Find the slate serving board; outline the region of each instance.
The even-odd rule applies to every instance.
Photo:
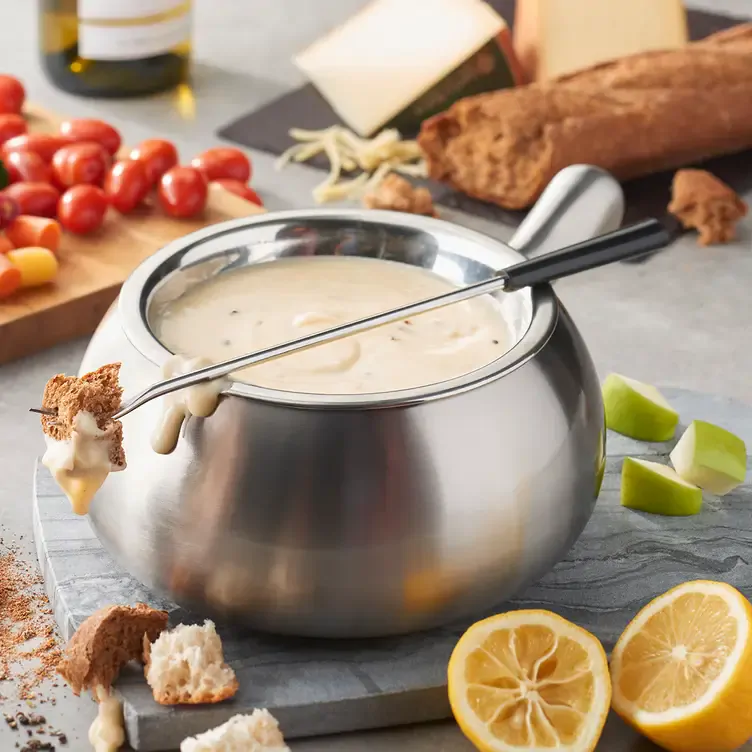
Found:
[[[181,740],[226,721],[232,714],[266,706],[278,717],[286,736],[292,738],[434,720],[450,717],[445,684],[447,657],[469,622],[409,636],[379,640],[335,641],[283,638],[219,627],[227,659],[238,675],[241,690],[233,701],[214,706],[190,708],[166,708],[155,704],[140,672],[135,669],[122,676],[116,687],[124,698],[127,735],[135,750],[177,749]],[[698,517],[670,518],[634,513],[619,506],[620,463],[625,455],[664,460],[674,443],[646,444],[609,433],[606,471],[600,497],[588,526],[569,554],[544,578],[510,603],[497,605],[491,612],[516,608],[541,608],[553,610],[595,633],[609,650],[626,624],[645,603],[668,588],[691,579],[714,579],[731,583],[752,597],[752,462],[748,461],[748,482],[722,500],[708,499]],[[142,601],[169,611],[172,624],[198,619],[152,593],[116,565],[102,547],[85,517],[75,516],[45,468],[38,465],[35,478],[34,527],[37,550],[50,600],[63,638],[68,639],[83,620],[100,607],[114,603],[133,604]],[[725,398],[666,388],[664,393],[687,423],[698,418],[717,423],[740,435],[752,448],[752,407]]]
[[[342,122],[312,84],[307,84],[230,123],[219,130],[219,136],[241,145],[279,155],[294,143],[288,134],[290,128],[322,129]],[[646,218],[663,215],[669,202],[672,172],[666,172],[631,181],[624,185],[627,203],[625,223],[632,223]],[[426,181],[437,203],[478,216],[516,227],[524,216],[524,212],[510,212],[493,205],[470,198],[452,189],[432,181]],[[711,160],[702,165],[743,194],[752,190],[752,150],[740,154]],[[689,9],[688,16],[691,39],[697,40],[742,22],[741,19]],[[489,0],[490,4],[513,26],[515,0]],[[327,169],[326,159],[318,157],[307,164]],[[402,134],[409,137],[416,134]]]

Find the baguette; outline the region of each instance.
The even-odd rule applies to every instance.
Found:
[[[510,209],[522,209],[532,205],[555,174],[568,165],[584,163],[601,167],[623,180],[678,167],[718,155],[735,153],[752,147],[752,23],[742,24],[675,51],[648,52],[601,64],[556,80],[466,98],[424,122],[417,141],[425,155],[429,176],[476,198]]]

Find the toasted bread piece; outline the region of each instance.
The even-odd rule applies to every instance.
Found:
[[[672,188],[672,199],[667,210],[677,217],[685,228],[696,228],[699,233],[699,244],[705,246],[730,242],[735,239],[737,223],[747,214],[748,206],[733,189],[708,171],[696,169],[684,169],[678,171],[674,177]]]
[[[185,739],[181,744],[180,752],[290,752],[279,729],[277,720],[266,709],[255,709],[251,715],[236,715],[224,724],[199,735]]]
[[[157,702],[164,705],[216,703],[234,696],[239,686],[234,672],[224,661],[222,644],[213,622],[208,620],[202,625],[179,625],[174,629],[163,633],[153,642],[144,636],[143,643],[146,679]]]
[[[72,688],[77,696],[82,691],[101,687],[108,691],[126,663],[141,659],[144,637],[154,641],[167,626],[168,618],[167,612],[150,608],[144,604],[138,604],[134,607],[117,605],[108,606],[98,610],[82,623],[69,642],[57,667],[57,671]]]
[[[430,192],[425,187],[416,187],[404,178],[395,173],[390,173],[369,193],[363,197],[363,203],[368,208],[403,212],[429,216],[436,216],[432,198]]]
[[[42,399],[42,408],[54,411],[56,416],[41,415],[42,428],[45,434],[56,441],[64,441],[70,439],[74,428],[74,420],[79,413],[86,412],[93,415],[99,429],[106,432],[106,438],[110,443],[110,460],[114,467],[124,468],[126,464],[121,421],[111,421],[111,416],[118,410],[121,404],[123,390],[119,383],[120,362],[106,365],[79,378],[58,374],[48,381]]]

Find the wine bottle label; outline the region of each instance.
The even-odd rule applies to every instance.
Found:
[[[83,58],[91,60],[132,60],[166,53],[177,45],[188,40],[190,36],[190,2],[185,0],[78,0],[78,54]]]

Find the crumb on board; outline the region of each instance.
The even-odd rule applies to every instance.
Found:
[[[736,236],[736,225],[747,213],[748,209],[747,205],[732,188],[709,172],[697,169],[682,169],[675,174],[672,187],[672,199],[668,209],[687,229],[693,228],[699,231],[699,244],[705,246],[732,242]]]
[[[391,173],[384,178],[382,182],[364,196],[363,203],[368,208],[403,212],[429,216],[436,216],[435,210],[430,192],[426,188],[413,186],[409,181],[397,174]]]

